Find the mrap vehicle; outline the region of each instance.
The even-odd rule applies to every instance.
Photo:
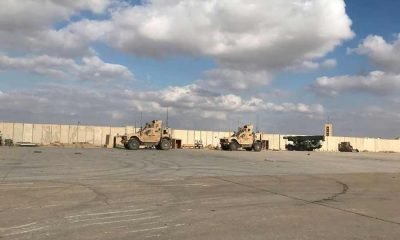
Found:
[[[261,135],[261,133],[257,133],[253,132],[253,126],[251,125],[245,125],[232,135],[231,137],[225,138],[220,139],[220,143],[222,151],[223,150],[235,151],[241,148],[242,148],[248,151],[252,151],[253,150],[257,152],[260,152],[262,148]]]
[[[156,149],[163,150],[169,150],[171,147],[171,139],[172,141],[170,129],[162,127],[162,120],[153,120],[152,122],[146,123],[145,127],[140,129],[137,133],[128,134],[121,136],[122,140],[121,141],[125,148],[131,150],[136,150],[140,148],[140,146],[152,147],[156,147]]]

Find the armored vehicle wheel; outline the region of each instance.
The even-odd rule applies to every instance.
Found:
[[[131,150],[135,150],[139,149],[140,145],[140,142],[135,138],[133,138],[129,140],[127,144],[127,149]]]
[[[245,148],[246,151],[252,151],[252,148]]]
[[[260,152],[262,147],[260,142],[256,142],[254,143],[253,144],[253,150],[256,152]]]
[[[160,149],[163,150],[169,150],[171,146],[171,144],[169,140],[167,139],[162,139],[160,143]]]
[[[236,142],[230,142],[229,146],[229,150],[231,151],[235,151],[239,148],[238,147]]]

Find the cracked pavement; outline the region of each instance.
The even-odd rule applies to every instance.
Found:
[[[0,149],[0,239],[305,239],[398,239],[400,232],[400,154],[368,153],[324,153],[314,152],[309,155],[303,152],[229,152],[202,150],[178,150],[164,151],[150,150],[128,151],[120,149],[26,148],[4,148]]]

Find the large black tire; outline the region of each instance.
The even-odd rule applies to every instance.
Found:
[[[128,143],[125,143],[124,146],[125,149],[130,149],[128,147]]]
[[[295,150],[293,146],[290,144],[288,145],[287,146],[287,150],[290,151],[294,151]]]
[[[167,139],[162,139],[160,143],[160,149],[163,150],[169,150],[171,147],[171,142]]]
[[[229,146],[229,150],[232,151],[236,151],[238,148],[238,144],[236,142],[232,141],[233,142],[230,142]]]
[[[246,151],[252,151],[252,148],[245,148]]]
[[[262,148],[261,143],[259,142],[254,142],[253,145],[253,150],[256,152],[260,152]]]
[[[229,147],[224,146],[226,145],[221,145],[221,149],[224,151],[230,150],[227,148]]]
[[[140,143],[138,139],[134,138],[133,138],[129,140],[127,144],[127,148],[130,150],[135,150],[139,149],[140,145]]]

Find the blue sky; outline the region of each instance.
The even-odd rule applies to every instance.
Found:
[[[252,5],[243,0],[227,1],[168,1],[152,0],[143,5],[136,1],[101,0],[73,2],[41,1],[30,2],[6,0],[0,3],[0,71],[0,100],[13,103],[0,107],[0,121],[75,123],[79,121],[93,124],[132,125],[142,112],[146,120],[165,117],[165,109],[170,108],[172,127],[182,128],[224,130],[259,119],[259,128],[267,132],[310,134],[319,134],[328,118],[334,123],[337,135],[349,135],[397,138],[400,134],[396,127],[400,122],[400,113],[398,109],[400,88],[400,61],[397,56],[400,46],[397,11],[400,7],[400,2],[392,0],[339,0],[253,1]]]
[[[313,82],[318,76],[325,75],[331,76],[349,74],[358,74],[370,70],[371,67],[365,57],[352,54],[352,55],[347,54],[347,49],[357,47],[361,40],[369,35],[374,34],[382,36],[386,39],[390,40],[394,40],[394,34],[399,31],[397,21],[399,21],[398,10],[400,7],[400,2],[392,0],[377,1],[375,0],[352,0],[346,2],[346,10],[353,23],[352,28],[356,35],[353,39],[347,41],[326,56],[338,59],[338,67],[333,69],[302,74],[294,73],[282,73],[275,76],[276,80],[272,86],[285,89],[302,90],[304,86]],[[135,71],[136,76],[141,80],[139,84],[144,83],[140,87],[147,88],[149,87],[159,89],[164,88],[170,85],[186,85],[202,77],[202,73],[206,70],[215,67],[215,61],[209,58],[192,56],[180,56],[158,59],[131,55],[122,53],[103,45],[96,46],[96,50],[101,54],[100,55],[117,63],[127,66]],[[137,5],[141,1],[129,1]],[[259,91],[268,90],[269,86]]]

